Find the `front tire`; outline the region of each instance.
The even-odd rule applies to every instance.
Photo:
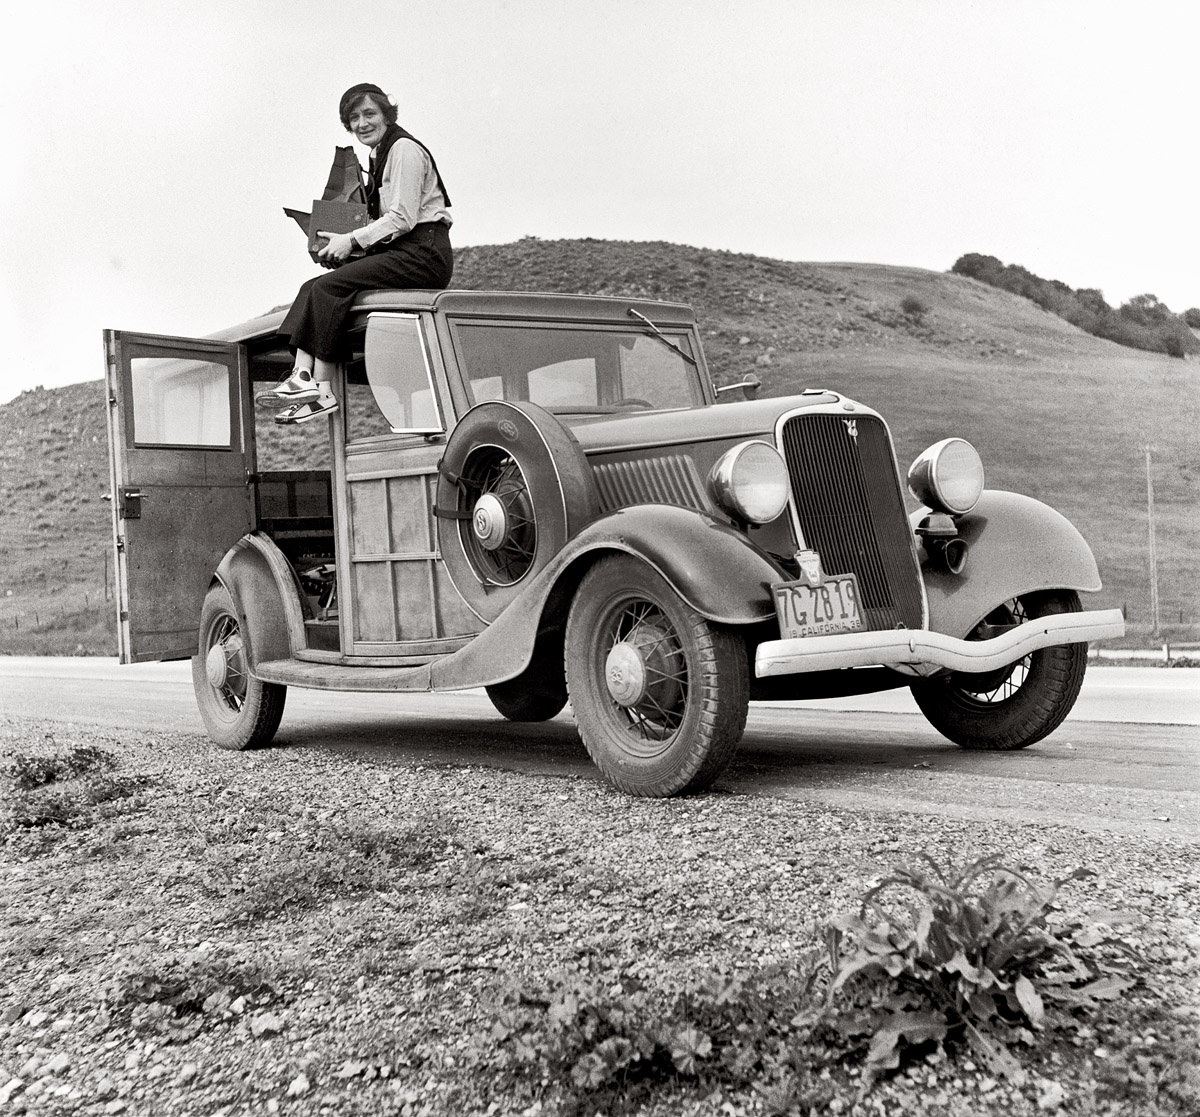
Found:
[[[200,713],[210,737],[220,748],[239,751],[267,745],[276,733],[282,717],[286,696],[286,686],[262,682],[253,677],[237,612],[227,591],[219,584],[209,590],[202,607],[199,640],[199,654],[192,659],[193,684]]]
[[[583,577],[567,620],[565,657],[567,685],[581,737],[593,761],[614,786],[630,795],[664,797],[699,791],[713,783],[729,763],[743,734],[748,708],[748,671],[745,644],[737,634],[714,626],[683,602],[662,577],[639,560],[623,555],[602,559]]]
[[[921,711],[938,731],[964,749],[1000,751],[1021,749],[1044,738],[1061,724],[1077,700],[1086,668],[1087,643],[1077,643],[1043,648],[1000,670],[981,674],[960,672],[911,684],[911,691]],[[1080,612],[1081,604],[1075,591],[1053,590],[1024,595],[1003,604],[987,616],[976,632],[980,635],[990,627],[1006,626],[1057,613]]]

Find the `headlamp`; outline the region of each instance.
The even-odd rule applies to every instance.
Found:
[[[737,518],[752,523],[761,524],[776,519],[785,508],[790,491],[786,465],[774,447],[764,441],[748,441],[731,448],[714,464],[709,476],[710,489],[718,503]]]
[[[931,446],[915,459],[908,472],[908,486],[914,497],[934,510],[961,516],[971,511],[981,496],[984,484],[984,472],[979,454],[970,443],[960,438],[947,438]]]

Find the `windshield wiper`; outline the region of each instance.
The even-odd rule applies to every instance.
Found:
[[[691,365],[698,368],[698,364],[695,359],[667,337],[651,320],[630,306],[627,310],[627,314],[640,320],[646,324],[656,337],[682,357]]]

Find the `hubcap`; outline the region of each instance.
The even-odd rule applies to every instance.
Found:
[[[606,659],[605,678],[609,693],[613,700],[625,708],[632,708],[642,701],[646,692],[646,673],[644,660],[638,649],[629,643],[622,642],[613,646]]]
[[[216,689],[223,687],[226,681],[228,673],[228,666],[225,654],[224,644],[218,643],[209,649],[205,659],[206,674],[209,685]]]
[[[666,628],[642,619],[625,638],[614,643],[606,657],[605,678],[608,691],[614,702],[627,709],[634,710],[643,706],[660,715],[677,709],[684,694],[680,679],[681,659],[677,643]]]
[[[472,518],[472,525],[474,533],[481,546],[488,551],[495,551],[504,544],[508,536],[507,515],[505,507],[499,498],[492,493],[486,493],[479,498],[474,507]]]

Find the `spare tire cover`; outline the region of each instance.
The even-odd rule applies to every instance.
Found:
[[[488,401],[471,408],[454,428],[439,466],[436,507],[438,546],[449,577],[463,600],[484,622],[494,621],[573,535],[597,515],[598,499],[590,466],[572,433],[544,408],[526,401]]]

